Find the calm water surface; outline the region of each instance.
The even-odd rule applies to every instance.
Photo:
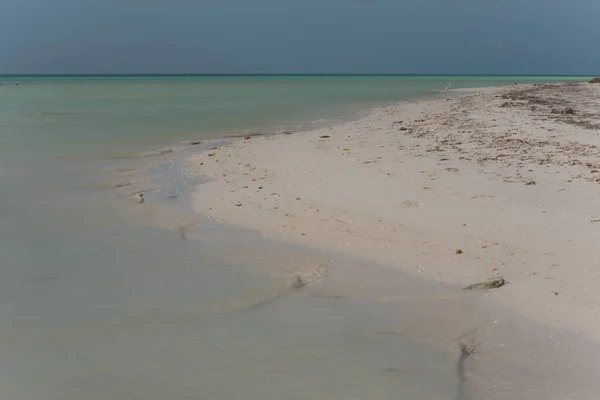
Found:
[[[330,262],[329,256],[252,239],[252,246],[241,246],[248,234],[226,229],[217,235],[218,228],[204,228],[197,241],[183,240],[171,230],[147,226],[123,215],[124,202],[103,185],[110,170],[118,167],[124,158],[183,141],[198,140],[251,131],[276,132],[314,126],[352,115],[365,107],[435,95],[451,81],[454,88],[568,80],[564,77],[341,77],[0,77],[0,178],[0,389],[3,398],[20,400],[113,399],[386,399],[453,399],[457,381],[453,352],[398,329],[401,322],[428,337],[409,307],[387,307],[372,299],[326,297],[310,291],[289,291],[286,277],[268,272],[287,262],[292,273],[297,256],[309,264]]]

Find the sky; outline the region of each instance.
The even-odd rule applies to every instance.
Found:
[[[529,74],[600,75],[600,0],[88,0],[0,0],[0,74],[39,73],[348,73],[466,74]]]

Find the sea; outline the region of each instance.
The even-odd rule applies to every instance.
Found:
[[[216,143],[247,135],[291,133],[360,117],[372,107],[448,95],[444,88],[469,88],[514,84],[586,80],[582,77],[550,76],[356,76],[306,75],[249,76],[189,75],[163,76],[0,76],[0,232],[0,398],[14,400],[92,400],[123,399],[165,400],[210,399],[350,399],[471,400],[460,343],[461,337],[490,317],[477,308],[477,298],[457,295],[456,288],[439,288],[385,266],[368,265],[317,249],[304,248],[265,239],[255,233],[201,219],[187,208],[175,159],[158,149],[206,150],[206,146],[186,147],[190,142]],[[133,166],[140,173],[155,177],[158,186],[177,194],[151,204],[139,204],[115,189],[115,175]],[[185,235],[170,225],[146,219],[141,207],[163,207],[198,224]],[[296,274],[315,269],[324,273],[304,288],[296,282]],[[381,302],[382,293],[416,299],[429,297],[429,301]],[[202,190],[202,178],[185,182],[186,190]],[[479,385],[494,384],[479,376]],[[370,281],[372,274],[387,278]]]

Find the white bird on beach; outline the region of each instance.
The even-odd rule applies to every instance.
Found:
[[[449,83],[447,87],[445,89],[446,91],[451,89],[451,83]]]

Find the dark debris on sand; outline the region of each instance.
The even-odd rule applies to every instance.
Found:
[[[571,98],[573,94],[584,94],[586,86],[575,82],[571,83],[557,84],[542,84],[530,85],[519,88],[515,88],[504,93],[501,97],[507,101],[501,104],[500,107],[521,107],[551,115],[553,119],[569,125],[575,125],[586,129],[595,130],[600,129],[600,123],[597,122],[598,117],[597,113],[593,113],[577,110],[585,108],[585,104],[578,104],[575,100]]]

